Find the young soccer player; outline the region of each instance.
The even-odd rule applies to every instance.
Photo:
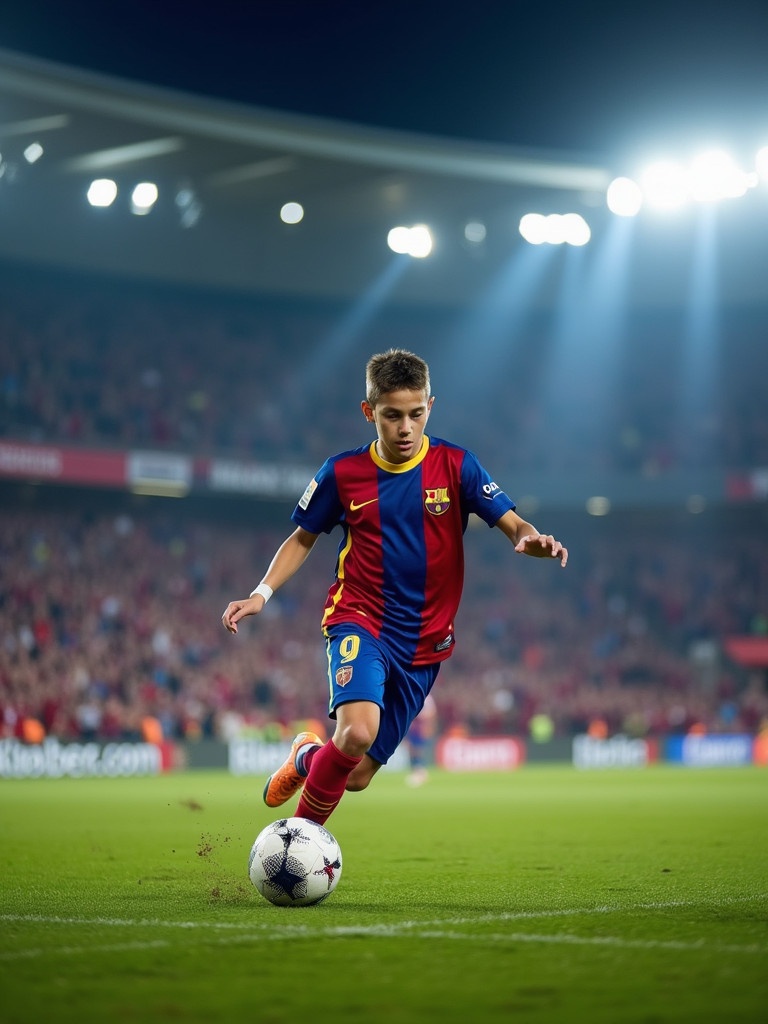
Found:
[[[236,634],[239,620],[261,612],[271,595],[300,569],[321,533],[342,528],[335,575],[321,619],[329,666],[330,717],[336,720],[334,735],[324,745],[316,734],[302,731],[293,741],[288,759],[268,778],[263,797],[268,807],[279,807],[302,789],[295,815],[324,824],[346,792],[364,790],[404,738],[434,684],[442,661],[449,657],[455,642],[454,619],[461,597],[464,569],[463,536],[470,512],[499,529],[521,554],[567,562],[568,550],[551,535],[542,534],[516,514],[515,505],[469,450],[424,433],[433,404],[427,363],[408,351],[394,349],[371,357],[366,368],[366,398],[360,403],[365,419],[376,427],[375,441],[329,458],[310,482],[293,513],[296,529],[279,547],[262,580],[249,597],[230,602],[221,617],[226,629]]]

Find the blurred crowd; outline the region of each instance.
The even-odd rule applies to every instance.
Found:
[[[0,732],[34,741],[45,735],[77,740],[229,738],[242,735],[282,736],[310,718],[326,728],[326,664],[319,623],[322,602],[331,579],[338,537],[322,537],[300,575],[276,594],[261,617],[244,621],[236,638],[225,632],[219,618],[229,599],[246,595],[261,576],[277,544],[290,529],[287,510],[284,530],[259,523],[258,511],[228,522],[211,511],[194,515],[176,502],[134,504],[125,499],[124,507],[59,509],[5,500],[0,515]],[[764,536],[742,528],[696,537],[651,523],[645,530],[565,536],[573,552],[568,567],[517,556],[503,536],[478,523],[467,532],[468,563],[465,596],[457,624],[457,648],[442,669],[435,692],[440,728],[479,734],[528,734],[534,716],[546,716],[560,737],[594,729],[637,736],[690,732],[757,731],[768,722],[766,672],[746,672],[726,658],[722,640],[732,634],[768,635],[768,549]]]
[[[727,346],[696,336],[671,312],[634,316],[611,341],[574,337],[542,320],[526,322],[506,341],[466,324],[463,335],[449,313],[383,313],[367,324],[359,309],[204,295],[9,273],[0,277],[0,437],[22,441],[119,448],[144,447],[316,466],[327,456],[370,439],[359,411],[367,355],[398,344],[429,359],[437,398],[431,431],[474,449],[514,499],[523,471],[663,473],[679,470],[768,468],[768,350],[759,319],[747,312],[728,317]],[[227,602],[251,591],[290,524],[287,506],[282,533],[256,503],[235,516],[236,501],[203,512],[192,502],[136,504],[129,496],[29,502],[6,484],[0,508],[0,732],[5,736],[86,739],[187,738],[276,735],[307,719],[326,725],[325,659],[318,619],[335,561],[335,538],[323,538],[306,566],[235,639],[224,632],[219,618]],[[566,571],[503,551],[504,539],[480,526],[470,530],[466,595],[457,625],[458,648],[442,669],[436,694],[441,729],[527,734],[533,721],[548,721],[557,736],[595,729],[638,736],[695,730],[757,730],[768,718],[765,673],[744,671],[724,656],[723,639],[732,634],[768,635],[768,550],[763,521],[733,527],[708,515],[698,530],[650,514],[640,523],[592,530],[567,519],[555,529],[573,552]]]
[[[0,436],[34,442],[120,447],[144,447],[314,465],[332,453],[368,439],[359,410],[366,356],[395,344],[415,350],[431,362],[437,402],[432,419],[433,432],[471,447],[506,481],[522,470],[659,474],[674,470],[768,467],[768,412],[763,385],[768,376],[768,353],[762,321],[756,314],[734,313],[717,341],[695,337],[679,314],[664,311],[635,316],[607,342],[587,334],[566,338],[542,315],[492,340],[475,325],[462,325],[452,313],[383,314],[353,330],[353,311],[328,305],[151,292],[107,282],[99,285],[5,276],[0,281]]]

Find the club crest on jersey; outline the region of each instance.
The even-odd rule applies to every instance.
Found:
[[[346,666],[342,666],[337,669],[335,674],[335,678],[337,686],[342,687],[346,686],[351,681],[353,674],[353,666],[347,665]]]
[[[447,487],[425,489],[425,508],[433,515],[441,515],[449,510],[451,502]]]

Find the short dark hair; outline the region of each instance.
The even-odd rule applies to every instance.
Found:
[[[430,398],[430,380],[428,364],[420,357],[406,350],[393,348],[386,352],[374,355],[369,360],[366,367],[366,397],[371,406],[375,406],[383,394],[399,390],[424,391]]]

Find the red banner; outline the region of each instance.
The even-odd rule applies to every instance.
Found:
[[[768,668],[768,636],[756,636],[746,635],[744,636],[731,636],[726,639],[724,644],[727,654],[735,661],[743,666],[750,668]]]
[[[449,736],[440,738],[436,746],[436,763],[448,771],[487,771],[510,770],[520,767],[525,760],[525,747],[522,741],[514,737],[503,736],[497,737],[453,737]]]
[[[34,481],[53,481],[61,483],[83,484],[107,486],[126,486],[126,455],[118,452],[36,445],[12,441],[0,441],[0,477],[12,477]]]

